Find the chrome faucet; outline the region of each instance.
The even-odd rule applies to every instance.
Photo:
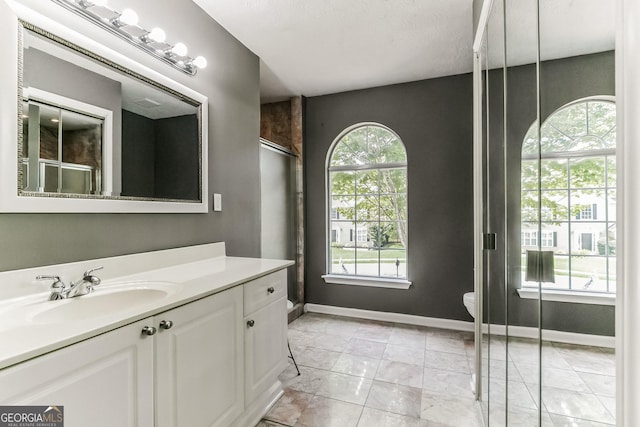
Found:
[[[101,269],[104,267],[100,266],[95,268],[85,271],[82,278],[77,281],[72,281],[69,286],[65,285],[59,276],[51,275],[40,275],[35,278],[38,280],[54,280],[51,286],[51,293],[49,297],[49,301],[77,297],[91,293],[95,289],[93,288],[101,283],[101,279],[93,274],[93,272]]]

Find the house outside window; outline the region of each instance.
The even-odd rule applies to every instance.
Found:
[[[524,280],[526,269],[525,252],[533,249],[550,250],[554,251],[555,283],[542,283],[542,288],[578,292],[592,292],[615,293],[616,281],[616,109],[614,101],[603,98],[589,98],[567,104],[548,117],[540,129],[540,143],[538,147],[538,131],[536,122],[531,126],[523,142],[521,172],[521,235],[523,288],[538,287],[538,283],[531,283]]]
[[[347,128],[336,139],[328,153],[327,164],[327,192],[328,230],[341,230],[334,242],[333,235],[329,235],[327,251],[328,258],[327,275],[334,275],[391,280],[407,278],[407,158],[404,145],[396,133],[385,126],[373,123],[364,123]]]

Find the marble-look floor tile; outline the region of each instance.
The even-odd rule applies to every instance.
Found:
[[[299,376],[292,364],[279,376],[284,386],[294,390],[315,394],[322,384],[328,372],[323,370],[311,368],[304,366],[299,366],[301,374]]]
[[[594,347],[573,345],[569,344],[560,344],[554,343],[554,347],[570,367],[577,371],[582,372],[612,376],[616,376],[615,363],[615,355],[605,353]]]
[[[613,427],[615,424],[608,424],[575,418],[561,416],[555,414],[551,414],[551,418],[555,427]]]
[[[615,419],[616,417],[616,398],[614,397],[602,396],[596,396],[604,406],[612,417]]]
[[[339,352],[343,352],[347,346],[349,342],[350,338],[345,337],[337,335],[330,335],[322,333],[316,333],[312,338],[307,341],[310,342],[306,345],[309,347],[317,348],[325,350]]]
[[[611,397],[615,397],[616,393],[616,377],[612,376],[595,374],[580,372],[579,375],[582,379],[589,387],[594,394]]]
[[[426,340],[426,350],[437,351],[465,355],[467,354],[465,347],[464,342],[457,340],[445,337],[435,336],[428,336]]]
[[[505,408],[497,405],[490,405],[489,424],[493,427],[506,427],[510,426],[533,427],[538,427],[538,417],[539,415],[537,409],[530,409],[519,407],[510,407],[507,414],[505,412]],[[542,427],[554,427],[554,425],[549,414],[545,411],[541,414],[542,420]]]
[[[447,427],[443,424],[431,423],[425,420],[387,412],[365,407],[363,411],[357,427]]]
[[[371,408],[416,418],[420,417],[421,400],[422,390],[418,388],[374,380],[365,404],[365,406]]]
[[[510,381],[523,381],[523,380],[514,362],[492,358],[491,360],[483,358],[482,368],[483,366],[483,376],[487,376],[487,372],[490,377],[504,380],[508,377]],[[471,359],[469,367],[473,367]]]
[[[346,374],[368,378],[374,378],[376,372],[380,363],[380,359],[363,356],[359,356],[346,353],[343,352],[333,367],[332,371]]]
[[[432,422],[439,423],[451,426],[480,427],[484,426],[482,418],[481,412],[477,402],[472,398],[463,398],[444,394],[436,393],[424,390],[422,394],[421,403],[421,418]]]
[[[341,352],[336,352],[313,348],[308,347],[303,351],[296,354],[296,361],[299,366],[304,366],[328,370],[332,368],[340,356]]]
[[[383,359],[398,362],[421,366],[424,366],[425,353],[424,349],[409,347],[392,344],[388,344],[382,357]]]
[[[466,374],[470,373],[468,357],[453,353],[447,353],[428,350],[425,352],[424,367],[452,371]]]
[[[288,388],[284,390],[284,394],[269,411],[264,418],[270,421],[275,421],[288,426],[294,426],[301,414],[306,408],[313,397],[313,394],[302,392]]]
[[[352,338],[343,352],[350,354],[375,358],[381,358],[384,351],[386,347],[386,343],[375,342],[371,341]]]
[[[362,411],[362,406],[340,401],[319,396],[315,396],[303,412],[295,425],[297,427],[356,427]]]
[[[371,379],[333,372],[328,372],[325,376],[323,382],[315,393],[318,395],[355,404],[364,405],[373,381]]]
[[[424,368],[423,389],[433,392],[447,394],[465,398],[473,398],[474,396],[471,386],[471,375],[431,368]]]
[[[393,329],[392,324],[370,324],[366,325],[363,325],[358,328],[353,335],[354,338],[367,340],[372,341],[387,343]]]
[[[490,397],[490,402],[511,408],[537,409],[537,399],[534,398],[532,391],[537,389],[537,385],[533,384],[527,385],[519,381],[507,381],[500,379],[492,378],[489,382],[489,388],[488,392]],[[483,392],[483,397],[487,396],[486,388]]]
[[[388,343],[390,344],[397,345],[419,349],[424,350],[427,337],[426,333],[416,330],[410,329],[394,328],[389,338]]]
[[[568,369],[561,369],[544,366],[539,373],[539,366],[526,364],[516,363],[519,372],[524,382],[532,384],[539,384],[539,375],[542,375],[542,385],[548,387],[560,388],[585,393],[590,393],[591,389],[575,371]]]
[[[581,393],[548,387],[543,387],[542,394],[542,398],[545,406],[550,413],[560,415],[608,424],[615,424],[615,420],[594,394]]]
[[[386,360],[381,360],[381,361],[375,376],[376,380],[384,381],[418,388],[422,386],[423,380],[423,370],[422,366],[408,364]]]

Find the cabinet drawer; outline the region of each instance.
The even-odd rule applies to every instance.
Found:
[[[244,284],[244,312],[245,316],[254,312],[274,301],[286,296],[287,273],[286,269],[284,269],[268,275],[251,281]]]

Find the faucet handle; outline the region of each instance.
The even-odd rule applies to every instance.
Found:
[[[99,267],[92,268],[84,272],[83,276],[88,277],[86,276],[91,276],[94,271],[100,270],[104,268],[103,266],[97,266]]]
[[[51,280],[55,281],[51,284],[51,288],[57,289],[58,288],[65,288],[65,284],[62,282],[60,277],[56,275],[38,275],[37,277],[36,275],[36,280]]]
[[[101,279],[93,274],[93,272],[98,270],[103,269],[103,266],[99,266],[88,270],[84,272],[82,281],[83,279],[85,282],[89,282],[88,286],[89,292],[93,292],[93,287],[98,285],[101,283]]]

